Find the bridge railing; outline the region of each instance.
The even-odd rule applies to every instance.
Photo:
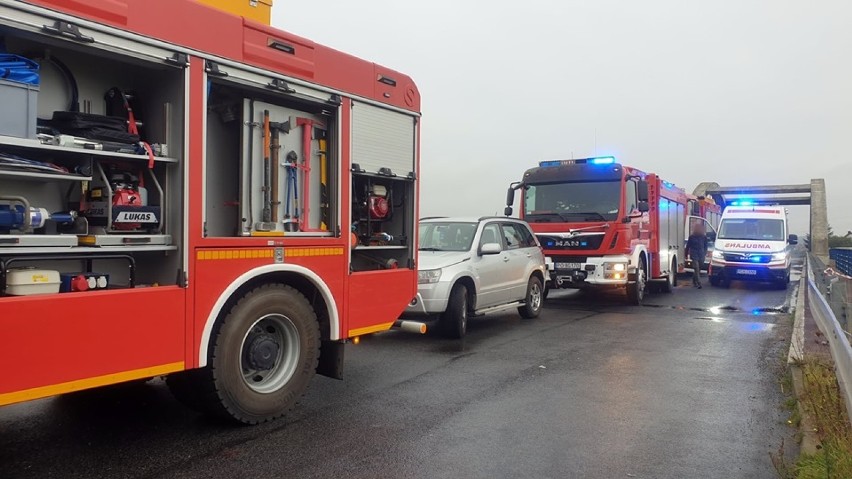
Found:
[[[834,363],[840,391],[844,397],[847,411],[852,411],[852,347],[850,343],[848,334],[841,325],[831,306],[820,289],[837,281],[826,281],[826,275],[820,261],[812,255],[808,255],[807,280],[807,290],[806,294],[809,311],[820,329],[828,340],[831,353]],[[850,415],[850,424],[852,424],[852,415]]]
[[[852,277],[852,248],[831,248],[829,251],[829,257],[835,262],[837,269],[845,275]]]

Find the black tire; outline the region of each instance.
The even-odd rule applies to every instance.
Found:
[[[207,367],[170,377],[170,387],[178,398],[192,407],[234,422],[245,424],[256,424],[276,419],[290,410],[304,393],[315,373],[319,357],[320,335],[316,314],[307,299],[294,288],[279,284],[262,285],[249,292],[236,303],[213,332]]]
[[[528,285],[524,301],[525,301],[524,305],[518,307],[518,311],[521,317],[526,319],[530,319],[538,317],[540,313],[544,294],[541,281],[537,276],[531,276],[528,282]]]
[[[644,298],[646,286],[647,286],[647,277],[645,261],[644,257],[640,257],[639,263],[637,267],[635,282],[628,284],[626,289],[628,302],[633,305],[641,305]]]
[[[660,284],[660,291],[664,293],[672,293],[674,288],[677,284],[676,264],[676,258],[673,258],[670,267],[669,272],[667,276],[666,281]]]
[[[721,281],[719,276],[711,276],[709,279],[710,284],[715,287],[719,287],[721,285]]]
[[[440,328],[443,335],[450,338],[460,339],[466,335],[467,322],[468,318],[468,294],[466,286],[462,284],[457,284],[452,287],[449,299],[447,309],[440,317]]]

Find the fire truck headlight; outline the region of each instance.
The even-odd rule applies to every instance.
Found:
[[[712,258],[715,259],[720,260],[724,259],[724,255],[723,252],[715,250],[712,253]]]
[[[436,269],[432,270],[424,270],[418,271],[418,284],[426,284],[437,283],[440,279],[442,271],[441,269]]]
[[[772,256],[772,260],[785,260],[787,256],[787,252],[783,251],[781,252],[773,253]]]
[[[616,263],[604,262],[604,279],[612,279],[621,280],[626,278],[625,270],[627,270],[627,263]]]
[[[604,267],[605,271],[612,271],[621,272],[626,271],[626,263],[604,263]]]

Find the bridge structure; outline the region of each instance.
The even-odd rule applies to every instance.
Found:
[[[809,184],[732,186],[722,186],[714,182],[705,182],[698,185],[692,194],[699,196],[711,197],[717,203],[724,207],[741,198],[747,198],[755,204],[790,205],[810,205],[810,227],[809,225],[811,253],[827,263],[829,259],[828,236],[828,224],[825,180],[821,179],[811,179]]]

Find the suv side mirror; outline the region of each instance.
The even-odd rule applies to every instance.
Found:
[[[486,243],[481,246],[480,251],[480,255],[488,255],[499,254],[502,250],[502,246],[498,243]]]
[[[796,245],[798,242],[798,236],[795,234],[790,234],[788,237],[788,243],[792,245]]]
[[[637,183],[637,199],[640,203],[649,201],[649,189],[647,181],[643,180],[639,180]]]
[[[716,239],[716,233],[714,232],[707,232],[706,235],[708,241],[714,242]]]

